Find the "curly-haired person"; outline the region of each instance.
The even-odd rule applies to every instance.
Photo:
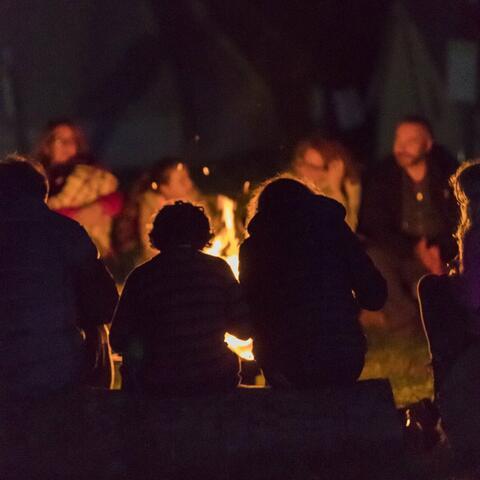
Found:
[[[239,338],[247,338],[246,308],[242,301],[239,286],[230,268],[223,259],[205,254],[201,250],[208,245],[212,235],[208,219],[201,208],[185,202],[177,202],[161,209],[155,218],[150,236],[152,245],[162,252],[137,268],[129,275],[114,318],[111,336],[112,347],[123,355],[122,380],[122,389],[165,395],[189,395],[230,390],[236,387],[239,382],[239,361],[223,342],[226,330]]]

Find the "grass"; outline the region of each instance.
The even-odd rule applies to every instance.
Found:
[[[384,329],[376,327],[368,327],[366,333],[369,347],[365,366],[360,379],[383,378],[389,378],[397,407],[401,407],[418,401],[424,398],[433,398],[433,381],[429,361],[428,347],[425,337],[421,334],[395,334],[389,333]]]

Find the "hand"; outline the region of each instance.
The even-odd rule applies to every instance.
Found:
[[[438,275],[445,273],[445,267],[442,261],[439,247],[435,245],[428,246],[426,238],[422,238],[415,247],[415,253],[417,257],[429,272]]]
[[[328,184],[330,188],[334,191],[340,191],[342,186],[343,181],[345,176],[345,165],[343,161],[339,158],[335,158],[328,164],[328,168],[326,174],[328,180]]]

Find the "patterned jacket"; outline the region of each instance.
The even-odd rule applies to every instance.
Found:
[[[112,347],[123,354],[125,368],[123,372],[124,388],[135,388],[134,381],[139,388],[163,394],[190,393],[206,390],[221,390],[232,388],[238,384],[238,358],[226,348],[224,337],[226,331],[240,338],[247,338],[246,308],[241,299],[239,286],[226,262],[219,258],[211,256],[187,247],[181,247],[161,253],[133,271],[128,278],[115,314],[111,334]]]

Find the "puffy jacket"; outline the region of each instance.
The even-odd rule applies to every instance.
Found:
[[[0,396],[37,395],[78,385],[85,374],[86,354],[83,329],[110,322],[117,299],[117,294],[114,282],[98,258],[97,250],[82,227],[76,222],[53,212],[41,201],[27,198],[8,202],[0,201]]]

